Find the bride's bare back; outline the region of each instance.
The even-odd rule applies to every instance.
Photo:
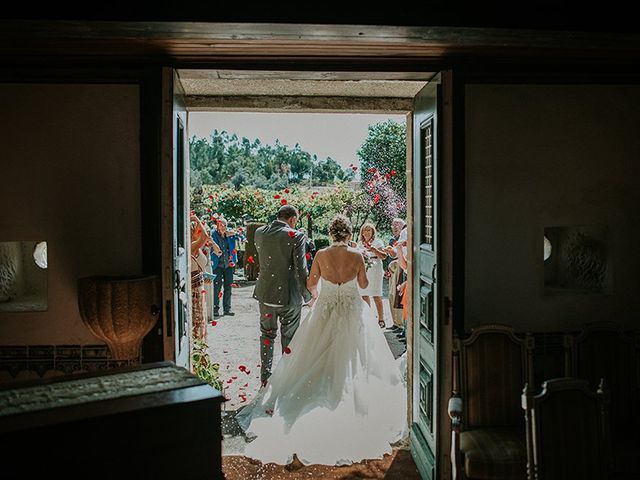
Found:
[[[364,262],[361,252],[353,248],[342,245],[333,245],[317,252],[308,278],[307,287],[313,294],[320,277],[334,284],[342,284],[357,278],[358,284],[361,288],[366,288],[368,284]]]

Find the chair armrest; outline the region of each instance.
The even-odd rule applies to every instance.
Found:
[[[451,428],[452,433],[451,444],[451,466],[452,470],[451,475],[452,480],[463,479],[462,462],[460,447],[460,429],[462,421],[463,405],[461,397],[454,395],[449,399],[448,406],[448,413],[452,421]]]

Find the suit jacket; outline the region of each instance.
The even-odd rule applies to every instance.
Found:
[[[255,243],[258,254],[260,271],[254,291],[253,297],[262,303],[287,306],[301,305],[311,299],[311,294],[306,287],[306,283],[308,274],[305,255],[306,251],[305,245],[306,241],[305,235],[298,231],[291,228],[284,222],[277,220],[268,225],[258,228],[255,233]]]

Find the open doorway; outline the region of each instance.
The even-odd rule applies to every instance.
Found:
[[[415,123],[414,106],[417,98],[421,96],[435,99],[436,87],[429,89],[424,88],[426,82],[424,77],[431,77],[431,74],[408,74],[423,77],[419,82],[414,78],[398,80],[403,74],[376,73],[372,76],[393,77],[397,78],[380,80],[368,78],[366,73],[341,73],[329,75],[331,81],[317,80],[323,76],[317,72],[279,72],[280,80],[284,80],[287,88],[278,90],[273,84],[266,87],[272,94],[264,93],[252,96],[251,92],[255,93],[256,86],[269,82],[264,79],[274,72],[230,72],[205,72],[181,71],[179,82],[182,87],[185,109],[193,112],[218,110],[255,111],[299,111],[356,113],[367,112],[383,112],[407,115],[406,130],[411,138],[405,145],[408,151],[405,171],[409,180],[406,185],[409,192],[416,191],[420,195],[425,191],[428,178],[435,179],[434,171],[427,172],[422,169],[424,156],[431,156],[432,161],[435,157],[435,147],[439,133],[435,119],[435,102],[427,104],[426,111],[424,102],[419,102],[422,113],[427,112],[426,118],[421,119],[419,125]],[[427,361],[433,379],[430,384],[423,383],[421,370],[418,384],[416,376],[416,361],[412,362],[410,353],[408,370],[409,382],[409,420],[413,429],[416,424],[416,417],[428,411],[423,404],[428,403],[431,409],[429,413],[431,422],[436,423],[434,407],[440,399],[436,398],[438,379],[435,370],[435,360]],[[415,229],[410,220],[407,249],[410,263],[416,250],[416,242],[422,242],[423,237],[422,213],[427,213],[426,218],[434,219],[433,212],[427,212],[422,197],[413,203],[413,213],[411,213],[412,201],[408,204],[410,212],[407,216],[411,220],[414,213],[421,222],[419,229]],[[408,278],[414,283],[409,293],[410,298],[409,311],[419,309],[421,315],[429,313],[424,310],[430,306],[435,309],[439,303],[431,297],[431,302],[422,302],[422,297],[415,296],[416,282],[416,273],[420,273],[417,268],[412,271],[409,265]],[[400,91],[404,88],[412,89],[411,94],[404,93],[398,96],[385,96],[380,93],[380,88],[367,90],[367,86],[379,87],[382,83],[387,92]],[[226,88],[231,88],[233,92],[207,91],[220,79],[225,80]],[[300,76],[304,77],[305,91],[296,95],[294,79],[300,80]],[[423,328],[410,319],[408,336],[414,335]],[[425,431],[433,437],[437,436],[433,423],[428,423]],[[249,372],[253,373],[249,365],[241,364],[235,367],[244,367],[241,371],[249,379]],[[315,90],[313,95],[304,95],[314,88],[308,85],[322,84],[320,90]],[[249,90],[242,91],[243,82],[238,79],[248,80]],[[241,380],[239,375],[231,375],[230,381]],[[433,268],[426,277],[435,276],[435,261]],[[227,363],[223,361],[221,365],[222,370],[227,370]],[[413,167],[420,168],[416,175],[412,175]],[[418,434],[415,441],[426,443]],[[323,89],[330,85],[331,90],[328,94]],[[250,382],[243,382],[241,387],[246,388]],[[287,186],[275,195],[282,195]],[[434,203],[429,203],[430,208],[435,208]],[[430,196],[436,189],[431,187]],[[427,249],[435,247],[432,242]],[[390,171],[382,175],[392,175]],[[245,260],[250,257],[245,252]],[[235,366],[229,363],[230,370]],[[258,75],[257,79],[249,76]],[[420,238],[414,239],[417,233]],[[428,138],[427,132],[433,136]],[[430,126],[424,126],[430,121]],[[345,76],[350,78],[344,81]],[[228,75],[235,78],[224,77]]]
[[[255,229],[271,222],[282,204],[295,205],[301,213],[297,228],[306,235],[306,264],[310,272],[315,252],[330,245],[328,233],[329,223],[339,213],[347,214],[356,233],[353,240],[360,249],[367,241],[382,252],[380,259],[374,257],[368,271],[371,287],[362,291],[364,299],[369,303],[395,357],[400,357],[406,350],[406,335],[396,286],[402,283],[394,248],[406,220],[406,115],[376,114],[192,112],[189,116],[191,208],[219,244],[221,234],[230,239],[229,252],[224,264],[212,257],[214,279],[200,290],[205,292],[208,350],[211,361],[219,365],[220,387],[228,399],[224,406],[226,411],[233,412],[251,400],[260,387],[259,328],[257,302],[252,296],[258,272],[258,256],[253,242]],[[281,339],[278,335],[274,348],[274,365],[281,354]],[[304,307],[302,317],[306,316],[309,307]]]

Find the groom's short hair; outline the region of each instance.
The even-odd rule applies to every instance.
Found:
[[[279,210],[277,214],[277,219],[282,220],[288,220],[293,217],[297,217],[299,216],[298,211],[294,206],[290,205],[283,205]]]

